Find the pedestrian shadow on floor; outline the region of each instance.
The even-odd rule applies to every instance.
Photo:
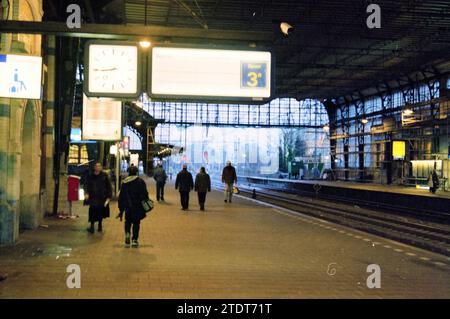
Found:
[[[139,244],[139,246],[138,248],[126,247],[123,245],[125,244],[117,243],[113,245],[113,248],[120,248],[126,250],[137,250],[142,249],[140,250],[147,248],[154,248],[154,246],[150,244]]]
[[[130,271],[135,272],[147,272],[151,270],[151,264],[153,264],[158,260],[154,254],[145,252],[143,249],[145,245],[143,245],[138,248],[125,248],[121,245],[122,249],[115,251],[115,253],[111,255],[107,264],[108,271],[121,273]]]
[[[161,201],[159,202],[155,201],[156,205],[155,207],[162,206],[171,206],[174,204],[170,201]]]
[[[206,210],[204,211],[202,211],[198,208],[188,208],[190,209],[186,212],[180,211],[182,214],[186,214],[205,215],[212,214],[223,213],[223,211],[218,210],[220,209],[210,208],[206,208]]]

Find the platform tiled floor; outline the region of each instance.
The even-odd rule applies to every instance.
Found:
[[[187,213],[180,211],[177,193],[168,184],[165,204],[159,204],[142,225],[141,248],[127,249],[123,247],[123,224],[113,218],[105,221],[105,234],[88,235],[86,231],[86,208],[78,205],[76,209],[82,217],[76,220],[45,219],[44,223],[49,227],[24,232],[16,246],[0,248],[0,272],[8,275],[7,281],[0,282],[0,298],[392,298],[403,297],[450,298],[450,260],[445,257],[306,217],[294,216],[288,212],[260,205],[250,200],[238,198],[230,205],[225,204],[221,193],[212,192],[207,199],[207,212],[199,212],[195,197],[191,196],[191,210]],[[81,268],[81,289],[68,289],[66,285],[66,266],[77,263]],[[366,269],[369,264],[378,264],[381,268],[381,289],[369,289],[366,285],[367,274]],[[154,199],[154,184],[150,188]]]

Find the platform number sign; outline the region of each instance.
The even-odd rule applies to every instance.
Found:
[[[244,88],[267,88],[267,63],[251,62],[242,62],[241,65],[241,76],[242,74],[241,87]]]

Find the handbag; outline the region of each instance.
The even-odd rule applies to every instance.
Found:
[[[238,187],[236,186],[234,186],[233,193],[236,194],[240,194],[240,191]]]
[[[146,214],[147,213],[150,212],[154,207],[154,202],[149,198],[141,201],[141,204],[142,208]],[[133,203],[130,197],[128,191],[126,194],[127,203],[129,208],[130,208],[134,207]]]
[[[151,199],[147,199],[142,201],[141,202],[142,207],[146,213],[150,212],[154,207],[154,203]]]

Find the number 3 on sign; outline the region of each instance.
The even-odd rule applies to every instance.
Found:
[[[241,87],[246,88],[265,88],[266,84],[267,64],[265,63],[242,63],[242,76]]]
[[[251,87],[257,87],[258,85],[258,78],[261,78],[262,74],[261,73],[257,73],[252,71],[253,72],[249,72],[248,76],[250,80],[248,82],[247,80],[247,85]]]

